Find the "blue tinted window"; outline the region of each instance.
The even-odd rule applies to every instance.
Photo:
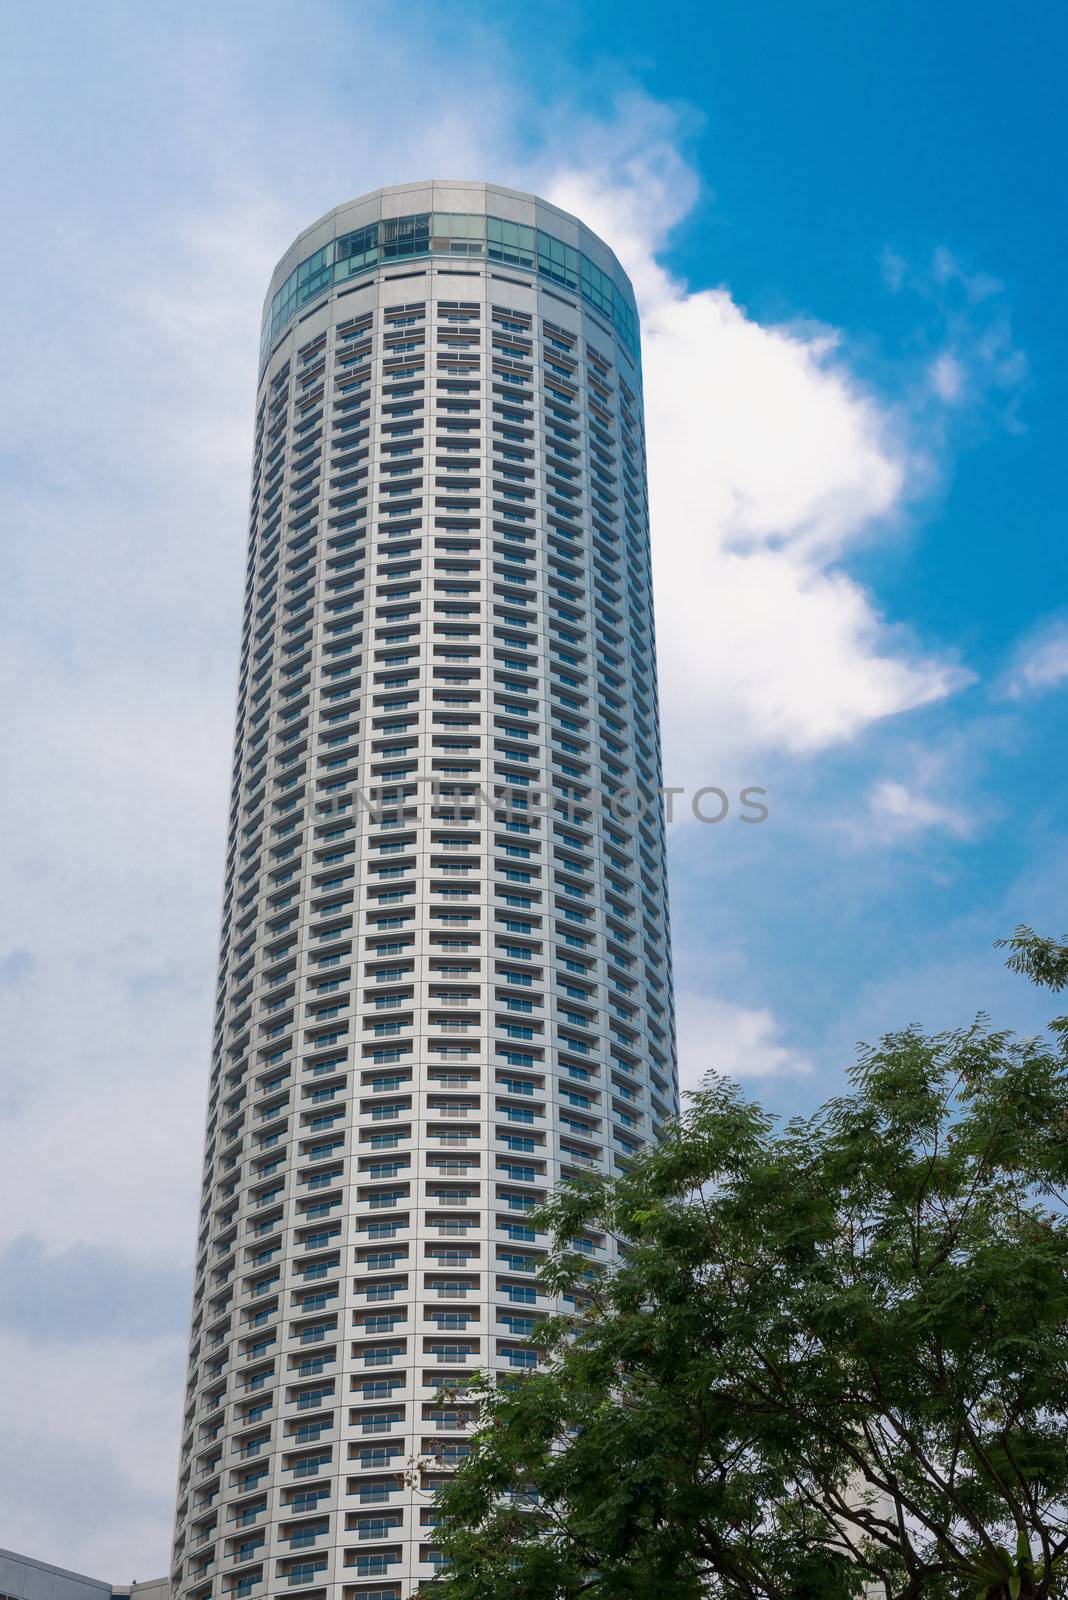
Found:
[[[407,217],[383,220],[380,226],[380,248],[383,260],[402,259],[429,251],[430,214],[418,214]]]
[[[635,357],[639,355],[637,317],[628,292],[601,268],[574,247],[541,230],[501,218],[463,213],[425,213],[375,222],[339,237],[299,264],[273,296],[264,318],[260,358],[265,361],[275,339],[299,309],[334,284],[385,261],[402,260],[430,253],[481,256],[537,273],[575,292],[613,324],[623,344]]]
[[[536,231],[531,227],[487,215],[486,221],[487,237],[487,253],[491,259],[533,270],[536,264]]]

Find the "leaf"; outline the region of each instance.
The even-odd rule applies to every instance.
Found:
[[[1020,1529],[1017,1536],[1016,1549],[1017,1564],[1021,1575],[1033,1579],[1034,1573],[1034,1567],[1030,1547],[1029,1538],[1026,1530]]]

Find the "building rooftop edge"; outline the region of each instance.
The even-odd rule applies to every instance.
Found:
[[[134,1588],[154,1587],[169,1583],[169,1577],[154,1578],[140,1581],[132,1580],[128,1583],[113,1583],[108,1580],[98,1578],[33,1557],[0,1547],[0,1561],[5,1560],[81,1584],[89,1585],[111,1595],[116,1593],[125,1594]]]
[[[580,217],[533,191],[520,190],[486,179],[468,179],[427,177],[396,184],[379,186],[346,199],[324,212],[297,233],[275,262],[270,275],[264,305],[269,304],[285,264],[305,239],[321,230],[338,214],[381,197],[437,188],[469,192],[479,190],[487,194],[495,194],[541,207],[573,225],[610,255],[622,279],[633,294],[633,288],[629,276],[612,246]]]
[[[110,1592],[113,1586],[106,1580],[100,1579],[4,1548],[0,1548],[0,1559],[6,1559],[81,1582],[93,1585]]]

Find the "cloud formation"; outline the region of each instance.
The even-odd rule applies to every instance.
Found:
[[[809,1073],[813,1068],[807,1056],[784,1041],[780,1024],[767,1008],[744,1005],[734,1000],[683,990],[677,997],[677,1013],[680,1089],[683,1093],[696,1089],[709,1071],[742,1081]]]
[[[184,1334],[85,1341],[73,1337],[62,1350],[29,1335],[0,1329],[0,1361],[6,1374],[18,1374],[0,1388],[0,1499],[5,1547],[118,1584],[159,1576],[168,1569],[167,1545],[173,1514],[176,1479],[178,1403],[173,1376],[184,1362]]]
[[[884,779],[873,786],[869,794],[869,820],[876,837],[882,839],[909,836],[931,829],[939,829],[963,837],[971,830],[969,820],[961,811],[937,801],[893,779]]]
[[[915,335],[926,343],[924,370],[931,400],[952,411],[969,405],[1010,431],[1021,431],[1020,406],[1030,384],[1029,361],[1015,341],[1003,283],[987,273],[966,268],[951,250],[940,245],[919,268],[892,250],[883,251],[883,281],[891,293],[917,296],[936,311],[936,335]],[[928,429],[936,425],[936,415],[929,409],[923,415]],[[913,393],[912,404],[922,410],[922,391]]]
[[[1060,615],[1042,621],[1019,645],[1009,668],[998,688],[998,697],[1008,700],[1021,700],[1057,689],[1068,680],[1068,617]]]
[[[843,566],[849,553],[900,519],[930,465],[913,447],[898,405],[879,400],[852,371],[836,330],[809,324],[767,326],[750,317],[725,288],[689,290],[657,259],[673,227],[694,202],[693,178],[679,177],[679,154],[663,136],[649,138],[643,124],[665,114],[633,103],[617,131],[620,147],[596,169],[563,173],[552,184],[550,197],[581,214],[614,243],[634,281],[642,312],[665,760],[670,782],[693,782],[737,770],[754,754],[808,756],[854,739],[874,722],[944,699],[970,679],[953,657],[923,649],[904,629],[887,623],[874,598]]]

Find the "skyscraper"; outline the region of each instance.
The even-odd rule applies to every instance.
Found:
[[[267,293],[256,409],[246,587],[216,1012],[172,1576],[175,1597],[222,1600],[301,1591],[315,1600],[397,1600],[435,1572],[432,1489],[464,1453],[467,1418],[453,1386],[476,1367],[519,1372],[535,1360],[524,1339],[549,1306],[532,1277],[544,1245],[526,1213],[571,1174],[625,1165],[677,1106],[638,325],[631,285],[610,249],[574,217],[537,198],[483,183],[431,182],[381,190],[332,211],[299,236],[278,265]],[[579,1240],[595,1271],[612,1241]]]

